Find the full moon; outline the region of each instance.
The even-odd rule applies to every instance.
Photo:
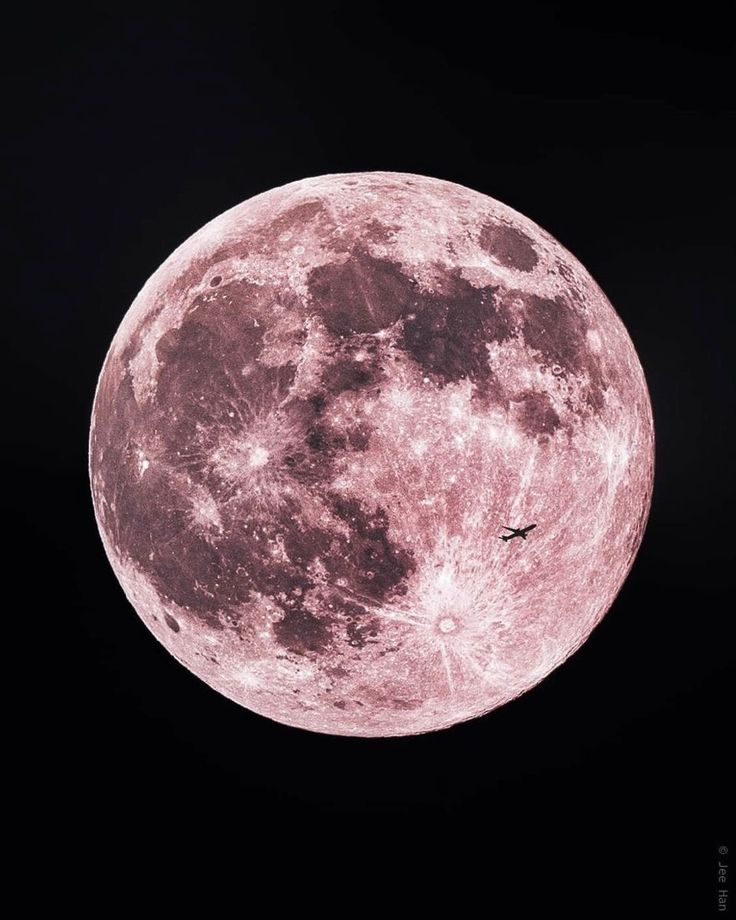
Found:
[[[307,178],[256,196],[220,215],[184,242],[147,281],[124,317],[107,354],[96,391],[90,437],[90,479],[96,517],[107,555],[127,597],[149,630],[180,662],[218,692],[247,708],[286,725],[335,735],[388,736],[431,732],[486,713],[533,687],[579,648],[610,607],[633,563],[647,520],[653,483],[654,447],[652,413],[643,372],[626,329],[600,288],[577,260],[541,227],[499,201],[451,182],[409,174],[372,172]]]

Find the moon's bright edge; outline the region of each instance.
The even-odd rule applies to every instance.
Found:
[[[143,286],[115,335],[98,382],[90,438],[90,475],[96,516],[107,554],[127,596],[148,628],[180,662],[223,695],[264,716],[309,730],[343,735],[384,736],[427,732],[486,713],[536,685],[581,645],[612,604],[640,546],[651,500],[654,460],[653,422],[645,379],[630,337],[604,294],[576,259],[533,221],[491,198],[450,182],[413,175],[375,172],[308,178],[262,194],[218,216],[180,246]],[[504,525],[520,527],[537,523],[528,540],[499,541]]]

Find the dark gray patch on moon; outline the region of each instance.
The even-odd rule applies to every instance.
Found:
[[[374,359],[356,360],[354,356],[346,355],[337,359],[323,370],[322,377],[322,383],[326,392],[334,396],[346,390],[355,392],[366,391],[366,395],[370,397],[370,389],[378,386],[385,377],[384,373],[379,362]]]
[[[570,306],[562,295],[553,299],[530,294],[523,294],[523,337],[528,346],[541,354],[544,364],[549,367],[558,365],[564,374],[587,374],[589,379],[586,401],[593,411],[600,411],[604,403],[605,382],[600,361],[586,345],[587,323],[579,311]]]
[[[310,272],[308,284],[313,305],[323,315],[328,329],[339,335],[349,335],[355,332],[376,333],[395,322],[403,313],[407,312],[413,296],[414,284],[402,272],[400,266],[389,260],[376,258],[361,249],[355,249],[345,261],[318,266]]]
[[[488,222],[482,229],[479,238],[481,248],[503,265],[524,272],[532,271],[540,261],[530,238],[515,228],[494,222]]]
[[[519,401],[518,422],[523,431],[533,437],[552,435],[561,425],[560,417],[553,407],[551,399],[546,392],[530,391],[522,395]]]
[[[290,652],[298,655],[319,654],[324,653],[330,646],[332,639],[332,632],[328,621],[318,617],[307,611],[302,606],[286,611],[282,619],[274,624],[274,632],[276,640],[281,646]]]
[[[406,317],[404,324],[403,343],[405,349],[424,371],[435,376],[442,383],[453,383],[467,378],[475,383],[481,392],[488,386],[492,376],[487,347],[489,343],[505,341],[515,333],[513,315],[496,296],[496,287],[477,288],[455,274],[445,280],[445,291],[435,296],[425,294],[414,303],[414,313]]]
[[[331,504],[335,514],[347,524],[351,532],[346,547],[331,547],[327,558],[331,575],[335,580],[342,579],[357,589],[356,593],[373,602],[384,602],[406,590],[406,580],[415,568],[415,562],[410,552],[393,544],[388,534],[389,522],[385,510],[379,508],[374,512],[367,512],[357,500],[333,495]]]

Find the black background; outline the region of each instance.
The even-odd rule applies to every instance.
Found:
[[[444,8],[333,4],[177,7],[175,12],[29,11],[5,37],[6,151],[10,158],[9,305],[18,323],[9,347],[3,433],[12,520],[21,558],[14,576],[24,588],[9,614],[23,626],[21,699],[29,701],[25,769],[32,781],[26,830],[53,849],[58,866],[116,864],[121,853],[148,852],[144,876],[171,858],[177,883],[206,857],[240,859],[247,890],[256,884],[255,858],[288,886],[300,866],[316,865],[303,897],[325,891],[337,877],[353,886],[357,899],[402,880],[418,891],[459,893],[479,883],[488,916],[525,916],[533,900],[568,915],[600,916],[606,905],[654,916],[710,916],[715,910],[717,846],[727,844],[726,671],[730,656],[733,541],[732,405],[734,149],[732,32],[715,7],[585,6],[453,4]],[[257,193],[308,175],[374,169],[414,172],[456,181],[506,202],[550,231],[587,266],[621,315],[637,348],[650,386],[657,436],[656,495],[636,565],[612,609],[581,650],[533,691],[484,718],[416,739],[362,740],[322,736],[280,726],[233,705],[192,676],[156,643],[124,599],[97,537],[85,467],[89,419],[97,374],[120,319],[145,280],[179,243],[216,214]],[[84,841],[72,854],[66,846],[70,834]]]

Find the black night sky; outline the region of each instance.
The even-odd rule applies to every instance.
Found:
[[[476,892],[490,916],[602,916],[609,907],[640,917],[716,916],[718,846],[729,845],[726,785],[735,765],[727,756],[729,667],[733,657],[733,432],[734,188],[733,35],[717,7],[533,3],[404,7],[396,4],[240,4],[237,14],[205,4],[162,12],[28,12],[12,25],[4,40],[7,275],[13,279],[3,452],[20,591],[5,612],[23,630],[11,653],[22,667],[16,693],[25,710],[13,758],[32,791],[23,793],[27,858],[53,859],[59,878],[83,871],[110,873],[110,892],[123,885],[114,868],[145,848],[147,872],[169,860],[178,885],[194,863],[230,859],[250,868],[239,884],[252,892],[268,869],[287,888],[302,870],[313,898],[338,875],[358,899],[397,887]],[[269,722],[228,702],[187,672],[153,639],[126,601],[107,561],[94,522],[86,468],[89,419],[96,380],[112,335],[141,285],[178,244],[216,214],[261,191],[307,176],[377,168],[451,179],[501,200],[538,222],[581,260],[614,304],[636,346],[650,386],[657,437],[655,493],[648,529],[633,571],[607,617],[578,652],[534,690],[485,718],[417,739],[359,740],[315,735]]]

